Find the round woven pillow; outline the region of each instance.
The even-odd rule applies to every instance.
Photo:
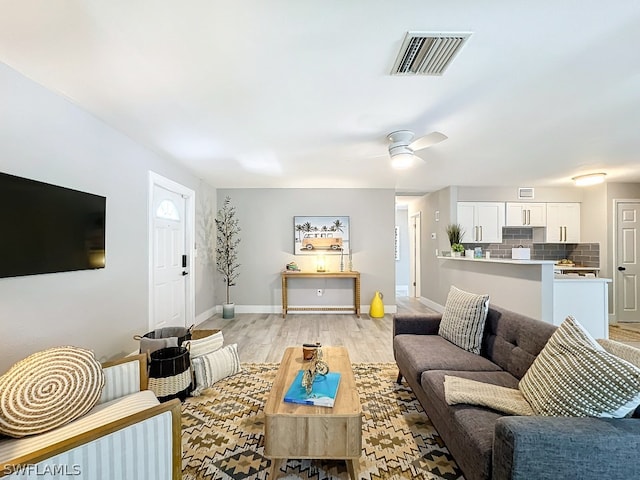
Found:
[[[100,399],[104,383],[104,374],[101,366],[90,350],[68,346],[48,349],[31,355],[12,366],[9,371],[0,377],[0,433],[13,437],[20,437],[42,433],[63,425],[87,413]]]

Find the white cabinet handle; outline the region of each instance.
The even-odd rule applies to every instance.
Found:
[[[522,214],[522,224],[525,225],[526,225],[526,210],[523,209]]]

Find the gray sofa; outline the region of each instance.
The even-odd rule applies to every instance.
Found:
[[[451,375],[517,389],[518,383],[555,330],[554,326],[492,305],[488,313],[480,356],[463,350],[438,335],[441,314],[396,314],[393,320],[393,349],[399,370],[398,383],[404,378],[410,386],[462,471],[466,480],[495,479],[520,479],[524,480],[553,479],[621,479],[640,478],[640,462],[636,460],[640,447],[640,420],[636,418],[618,419],[510,416],[487,408],[463,404],[449,406],[444,398],[444,375]]]

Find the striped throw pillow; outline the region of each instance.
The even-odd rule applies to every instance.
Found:
[[[538,415],[554,416],[581,416],[611,418],[619,418],[627,416],[640,404],[640,368],[605,351],[573,317],[567,317],[551,337],[520,382],[519,387],[526,399]]]
[[[193,359],[220,349],[224,343],[224,339],[222,331],[218,330],[218,331],[204,337],[187,341],[183,344],[190,352],[191,359]]]
[[[489,303],[489,295],[479,295],[463,291],[451,285],[439,328],[438,334],[463,349],[476,354],[480,354],[484,329]]]
[[[201,395],[202,391],[212,386],[217,382],[222,379],[242,371],[237,350],[237,344],[232,344],[212,352],[192,359],[192,364],[194,371],[196,383],[196,387],[190,395],[197,396]]]

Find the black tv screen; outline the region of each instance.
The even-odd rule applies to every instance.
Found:
[[[0,203],[3,212],[0,232],[0,277],[8,277],[101,268],[105,267],[105,220],[106,198],[96,195],[15,176],[0,172]]]

